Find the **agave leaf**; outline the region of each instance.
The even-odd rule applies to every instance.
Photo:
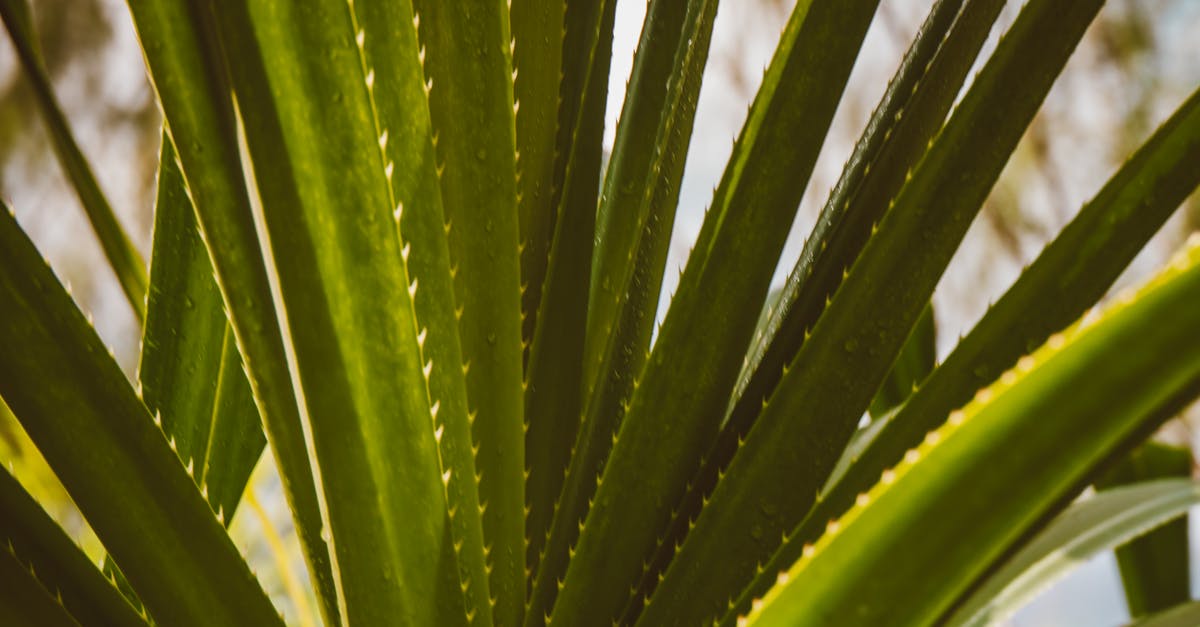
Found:
[[[1017,364],[909,452],[841,518],[828,523],[825,534],[787,570],[747,618],[750,625],[819,625],[825,616],[839,616],[844,625],[933,622],[988,566],[1018,542],[1064,498],[1074,493],[1098,465],[1155,422],[1162,422],[1164,408],[1174,409],[1195,396],[1200,378],[1200,344],[1190,341],[1200,316],[1200,245],[1199,238],[1139,291],[1127,293],[1105,312],[1084,319]],[[886,567],[889,577],[877,576]]]
[[[449,510],[466,605],[476,624],[491,625],[492,610],[484,552],[484,534],[466,390],[445,219],[433,143],[428,101],[416,28],[390,26],[413,24],[414,16],[409,2],[360,1],[356,4],[366,60],[375,72],[374,101],[384,134],[378,139],[394,169],[389,180],[394,200],[402,209],[399,226],[409,277],[420,285],[413,299],[419,328],[427,329],[421,358],[428,367],[430,401],[437,406],[435,420],[444,471],[451,472],[447,488]]]
[[[556,139],[558,130],[559,92],[562,70],[566,0],[515,0],[509,4],[512,33],[516,147],[517,197],[521,243],[521,282],[522,288],[523,342],[531,343],[551,246],[560,190],[555,188]]]
[[[604,248],[596,257],[603,267],[594,269],[587,345],[585,349],[585,386],[589,412],[606,425],[593,436],[605,453],[648,354],[683,173],[718,4],[717,0],[690,1],[681,27],[673,40],[676,44],[670,76],[660,77],[654,46],[635,63],[633,88],[639,90],[627,92],[627,103],[614,150],[615,159],[606,178],[600,214],[599,244]],[[650,35],[646,45],[656,40],[661,21],[672,22],[671,3],[659,1],[649,6],[647,18]],[[654,130],[642,129],[643,117],[657,118]],[[653,143],[639,148],[643,132],[654,134]],[[666,84],[665,95],[649,87],[658,81]],[[621,209],[631,204],[636,210]]]
[[[873,400],[870,408],[871,420],[868,424],[857,429],[839,458],[820,493],[825,492],[838,483],[849,467],[853,465],[898,411],[898,407],[916,390],[918,385],[936,366],[936,326],[931,302],[923,312],[887,377]]]
[[[552,207],[558,209],[566,186],[575,141],[592,141],[588,136],[592,129],[603,126],[604,102],[586,111],[584,106],[588,97],[588,77],[593,71],[594,62],[607,65],[608,60],[595,58],[594,54],[597,49],[610,51],[606,56],[611,57],[611,44],[606,46],[602,42],[611,40],[615,16],[615,0],[566,0],[562,25],[562,46],[554,162],[552,194]],[[531,275],[531,285],[542,286],[542,280]],[[557,225],[551,221],[549,233],[553,233]]]
[[[0,613],[6,624],[15,627],[78,627],[79,623],[71,616],[63,605],[38,579],[35,573],[19,560],[7,546],[0,549]]]
[[[460,333],[474,441],[478,449],[475,459],[483,517],[491,595],[496,599],[495,620],[501,624],[520,624],[525,599],[523,359],[519,253],[520,242],[515,181],[515,131],[510,32],[507,5],[499,0],[471,3],[450,3],[437,0],[417,0],[414,4],[419,22],[418,36],[425,50],[424,64],[448,235],[451,259],[454,266]]]
[[[523,46],[516,41],[521,38],[527,46],[535,28],[541,33],[542,66],[550,76],[534,79],[547,84],[533,87],[538,93],[532,114],[543,118],[535,130],[529,130],[521,110],[527,87],[519,85],[522,66],[528,70],[532,63],[526,54],[514,69],[514,82],[518,83],[515,106],[518,128],[517,158],[520,163],[528,141],[538,141],[533,157],[542,178],[526,183],[524,165],[518,165],[518,201],[521,213],[523,339],[527,349],[532,343],[544,293],[565,192],[570,178],[575,178],[572,206],[592,195],[597,184],[585,185],[582,179],[598,177],[606,99],[607,81],[597,79],[608,74],[616,4],[615,0],[531,2],[518,0],[518,6],[512,13],[514,21],[513,51]],[[529,184],[538,185],[537,206],[527,205],[524,196]],[[539,12],[538,26],[532,25],[531,13]],[[571,162],[585,156],[579,165],[571,166]],[[545,49],[556,44],[560,48],[552,52]],[[584,230],[579,224],[568,231]],[[556,89],[551,102],[550,86]],[[539,133],[536,140],[527,133]],[[571,214],[577,222],[581,216]]]
[[[413,300],[420,279],[409,276],[396,223],[398,202],[388,181],[395,167],[378,141],[385,131],[374,98],[376,75],[367,55],[357,13],[340,0],[304,4],[264,0],[218,14],[258,191],[288,337],[307,427],[306,436],[317,467],[327,539],[335,561],[343,622],[459,625],[467,621],[448,514],[446,484],[451,477],[441,467],[425,359],[421,351],[427,332],[416,317]]]
[[[868,410],[873,419],[877,420],[904,402],[936,366],[936,327],[932,305],[928,304],[922,312],[912,332],[880,388],[877,392]]]
[[[933,7],[890,82],[822,210],[785,285],[779,304],[772,308],[764,333],[750,354],[727,425],[723,429],[719,459],[726,465],[735,448],[736,438],[743,437],[782,376],[782,369],[790,362],[842,280],[844,271],[851,266],[910,171],[927,150],[928,142],[940,128],[1004,2],[1000,0],[969,0],[939,0]]]
[[[176,441],[176,452],[193,469],[191,474],[220,520],[228,527],[255,465],[265,445],[262,428],[229,325],[207,253],[197,230],[195,214],[169,136],[163,133],[158,174],[151,279],[138,373],[141,397],[148,410],[160,420],[164,432]],[[120,570],[106,557],[103,568],[133,605],[140,608],[140,601]]]
[[[635,58],[634,77],[617,135],[616,161],[609,166],[605,186],[610,190],[601,205],[608,202],[611,220],[642,230],[625,243],[630,260],[618,273],[612,268],[593,272],[593,281],[609,282],[609,287],[593,288],[589,319],[589,342],[584,351],[584,392],[586,414],[577,437],[551,532],[552,542],[546,549],[547,570],[536,581],[530,609],[542,614],[557,591],[557,581],[565,572],[570,549],[578,539],[579,529],[636,380],[646,360],[687,150],[717,7],[716,1],[689,2],[685,16],[677,16],[674,2],[653,2],[648,8],[641,51]],[[665,69],[660,67],[667,41],[673,42],[672,61]],[[643,132],[656,136],[644,150],[625,147],[641,141]],[[659,83],[667,84],[662,94],[658,91]],[[607,245],[616,249],[612,234]],[[669,40],[661,31],[675,34]],[[596,322],[607,315],[607,324]]]
[[[0,16],[8,30],[19,61],[30,83],[35,98],[48,129],[56,154],[82,205],[104,253],[139,323],[145,318],[148,277],[145,262],[121,226],[77,142],[56,97],[36,39],[27,0],[0,0]]]
[[[798,527],[789,533],[789,539],[764,569],[764,573],[777,573],[800,557],[803,545],[816,539],[829,521],[851,507],[857,494],[871,487],[883,470],[901,459],[908,447],[914,446],[956,406],[966,402],[982,384],[977,373],[994,373],[1016,361],[1022,352],[1079,316],[1104,293],[1125,267],[1200,180],[1200,173],[1192,165],[1200,155],[1200,92],[1196,93],[1138,150],[1014,284],[886,425],[835,486],[826,489]],[[750,600],[764,593],[774,579],[763,574],[742,594],[737,604],[738,611],[747,611]],[[1039,316],[1027,315],[1035,307]]]
[[[1174,607],[1140,619],[1130,624],[1130,627],[1191,627],[1200,622],[1200,601],[1194,601],[1189,603],[1183,603]]]
[[[653,180],[649,175],[667,147],[658,143],[666,138],[660,136],[658,130],[671,111],[679,97],[669,93],[668,85],[678,84],[689,69],[681,65],[680,42],[688,11],[703,3],[654,0],[649,3],[616,131],[616,138],[605,174],[596,223],[596,247],[588,298],[589,308],[584,379],[585,386],[592,386],[599,373],[606,372],[603,352],[617,320],[625,285],[637,259],[635,253],[649,215],[646,193]],[[700,39],[693,57],[707,59],[707,45]],[[689,24],[689,36],[703,35],[706,29],[694,21]]]
[[[259,417],[238,350],[232,329],[227,327],[222,344],[217,388],[211,427],[203,457],[204,462],[198,471],[197,482],[207,491],[210,504],[228,527],[236,510],[266,443]]]
[[[948,624],[981,626],[1003,621],[1039,593],[1099,552],[1114,548],[1186,513],[1188,508],[1200,502],[1200,485],[1188,479],[1160,479],[1107,490],[1070,507],[1023,547],[977,589],[949,619]]]
[[[218,42],[211,5],[180,0],[129,0],[128,4],[158,98],[196,212],[199,231],[208,251],[262,420],[280,473],[309,571],[326,621],[333,625],[340,622],[328,549],[320,536],[322,524],[314,478],[304,438],[299,411],[270,282],[245,181],[229,78]]]
[[[274,625],[283,623],[159,428],[101,342],[9,212],[0,213],[0,302],[5,302],[0,325],[0,394],[69,492],[105,546],[118,563],[156,622],[174,625]]]
[[[1055,0],[1032,0],[1024,9],[906,184],[806,340],[669,567],[644,616],[650,625],[665,612],[685,612],[696,621],[720,613],[753,578],[811,506],[932,294],[933,289],[1024,130],[1101,3],[1095,0],[1066,3]],[[698,597],[706,603],[685,603],[685,599]],[[913,254],[913,242],[920,242],[920,254]]]
[[[787,231],[779,226],[791,221],[807,179],[877,2],[871,0],[848,3],[819,0],[797,4],[739,139],[659,337],[625,417],[602,478],[552,616],[552,625],[577,624],[586,617],[606,622],[622,612],[663,527],[670,521],[672,505],[677,503],[700,456],[716,434],[721,415],[718,405],[733,387],[758,308],[769,288],[769,279]]]
[[[926,150],[927,142],[940,126],[999,9],[995,0],[973,1],[956,20],[962,2],[945,0],[934,6],[879,103],[822,212],[781,294],[765,308],[766,318],[747,357],[730,412],[715,442],[708,453],[643,579],[642,589],[652,589],[720,477],[762,410],[763,405],[779,380],[842,278],[843,272],[858,254],[873,225],[887,208],[887,199],[901,186],[904,174]]]
[[[1116,550],[1116,554],[1130,615],[1136,617],[1168,609],[1190,598],[1189,546],[1187,520],[1181,517]],[[1191,451],[1151,441],[1138,448],[1097,483],[1097,488],[1103,490],[1145,480],[1172,477],[1190,477],[1194,462]]]
[[[590,314],[588,304],[597,201],[603,153],[602,141],[616,1],[605,0],[588,59],[588,70],[584,78],[582,98],[558,210],[551,253],[542,292],[525,379],[526,460],[526,563],[533,572],[547,537],[583,412],[584,341]]]
[[[224,311],[207,252],[198,234],[195,215],[169,138],[164,134],[159,167],[150,289],[138,376],[146,409],[159,415],[165,434],[175,438],[178,455],[193,467],[193,476],[221,520],[230,522],[247,481],[265,445],[260,423]]]
[[[84,618],[91,624],[109,627],[146,625],[145,620],[121,595],[113,583],[104,577],[91,561],[7,471],[0,469],[0,510],[5,513],[0,519],[0,540],[5,546],[0,552],[28,566],[44,589],[54,591],[63,607],[73,616]],[[12,586],[0,586],[6,592],[18,592],[19,583]],[[13,599],[20,603],[22,597],[13,595]],[[9,616],[0,610],[0,616]]]
[[[897,412],[896,408],[874,419],[867,425],[858,429],[851,438],[821,491],[823,494],[834,486],[838,484],[849,468],[854,465],[874,440],[881,433],[888,422],[893,419]]]

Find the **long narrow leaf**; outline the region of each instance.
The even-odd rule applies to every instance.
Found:
[[[808,548],[749,615],[749,625],[820,625],[822,617],[838,615],[845,625],[931,622],[997,557],[1028,532],[1033,525],[1150,420],[1161,420],[1160,409],[1194,397],[1200,376],[1200,344],[1191,341],[1200,318],[1200,243],[1199,239],[1175,257],[1169,266],[1137,293],[1127,294],[1102,314],[1086,317],[1011,369],[914,448],[840,519],[830,521],[822,538]]]
[[[924,309],[913,330],[883,383],[871,403],[869,411],[873,419],[878,419],[904,402],[936,366],[936,326],[931,303]]]
[[[876,1],[835,2],[819,0],[798,3],[743,129],[659,337],[625,417],[566,576],[566,583],[553,611],[552,625],[573,625],[588,617],[608,621],[621,614],[662,529],[666,526],[703,451],[710,446],[721,417],[720,404],[732,388],[757,315],[786,234],[784,226],[792,220],[807,179],[876,6]]]
[[[946,0],[940,0],[933,7],[888,86],[819,215],[788,278],[778,304],[772,310],[759,343],[751,351],[734,406],[710,463],[726,464],[736,448],[734,440],[744,437],[759,409],[781,379],[783,369],[794,356],[844,276],[844,271],[852,264],[911,170],[927,150],[929,141],[941,127],[1005,0]],[[698,483],[709,484],[707,476]]]
[[[230,522],[243,489],[265,445],[260,422],[223,309],[223,304],[207,253],[198,234],[194,212],[168,136],[163,136],[158,183],[150,289],[138,376],[147,410],[159,415],[164,432],[175,438],[177,452],[192,470],[195,479],[221,520]]]
[[[658,144],[660,124],[670,115],[669,84],[680,82],[686,69],[679,54],[679,43],[689,8],[701,3],[654,0],[649,3],[615,135],[613,150],[605,174],[596,223],[596,248],[589,295],[589,311],[584,378],[585,385],[592,386],[599,373],[605,372],[603,352],[616,324],[625,283],[637,261],[634,254],[648,218],[649,205],[644,200],[648,186],[652,184],[649,174],[667,147]],[[698,38],[695,55],[707,59],[707,46]]]
[[[955,18],[963,4],[957,0],[943,0],[934,6],[891,81],[826,204],[784,288],[770,305],[748,354],[730,411],[716,440],[707,454],[642,580],[643,598],[652,590],[722,474],[762,410],[762,406],[783,375],[784,367],[792,360],[848,266],[859,253],[872,225],[887,208],[886,199],[901,186],[904,174],[926,149],[927,141],[939,128],[998,9],[995,1],[972,2],[962,16]]]
[[[0,393],[55,472],[157,622],[175,625],[281,625],[281,620],[162,433],[114,361],[9,212],[0,212],[0,365]]]
[[[1186,512],[1188,508],[1200,502],[1200,486],[1188,479],[1167,479],[1140,483],[1102,492],[1068,509],[1029,542],[998,571],[987,579],[949,619],[947,624],[979,627],[1004,621],[1040,592],[1100,551],[1112,549]]]
[[[1136,617],[1164,610],[1190,599],[1189,547],[1188,524],[1185,517],[1165,525],[1116,550],[1116,555],[1130,616]],[[1194,463],[1191,451],[1187,448],[1175,447],[1150,441],[1133,452],[1097,483],[1097,488],[1103,490],[1141,481],[1171,477],[1186,478],[1191,476]]]
[[[218,42],[209,3],[184,0],[128,0],[133,21],[144,50],[150,74],[196,212],[199,229],[213,265],[232,328],[280,474],[323,617],[333,625],[340,621],[328,548],[320,536],[322,524],[314,478],[305,443],[297,401],[252,208],[245,181],[229,78]]]
[[[108,627],[135,627],[147,623],[55,522],[7,471],[0,469],[0,510],[5,514],[0,519],[0,544],[7,545],[0,552],[8,552],[18,560],[28,565],[46,589],[53,590],[63,606],[73,616],[86,619],[92,624]]]
[[[356,7],[367,65],[375,72],[374,99],[381,127],[380,144],[393,168],[390,182],[394,201],[401,208],[399,226],[409,278],[417,283],[414,305],[418,326],[426,331],[421,356],[426,365],[431,406],[436,405],[435,432],[439,437],[443,471],[450,473],[447,485],[448,505],[466,606],[474,624],[491,625],[493,618],[486,561],[482,513],[473,446],[452,273],[424,74],[416,27],[392,28],[392,24],[412,25],[414,16],[409,2],[359,1]]]
[[[516,204],[515,129],[510,31],[507,4],[500,0],[467,3],[419,0],[413,3],[419,20],[418,35],[425,51],[424,64],[452,265],[455,269],[455,282],[462,349],[478,472],[491,594],[498,604],[493,610],[498,624],[520,624],[525,596],[523,357],[519,218]]]
[[[842,279],[846,268],[853,262],[909,171],[926,151],[929,140],[940,127],[1003,3],[995,0],[973,0],[963,8],[961,2],[940,2],[934,6],[867,126],[804,247],[777,304],[769,311],[762,335],[747,355],[747,364],[727,420],[699,471],[645,580],[651,585],[659,573],[697,516],[780,380]]]
[[[526,563],[534,571],[548,535],[584,410],[585,336],[591,312],[588,306],[597,205],[603,154],[602,140],[616,4],[615,0],[605,0],[595,37],[583,86],[584,91],[557,216],[555,232],[526,372],[525,404],[526,434]]]
[[[1192,166],[1200,155],[1200,92],[1196,92],[1112,178],[989,311],[897,413],[833,487],[826,490],[763,572],[777,572],[800,557],[803,545],[816,539],[827,523],[850,507],[858,494],[873,485],[882,471],[901,459],[907,448],[919,443],[927,431],[937,427],[955,406],[966,402],[982,384],[976,372],[994,372],[1017,361],[1021,353],[1078,317],[1103,294],[1135,255],[1200,180],[1200,172]],[[772,584],[771,577],[760,576],[737,603],[738,611],[747,611],[749,601]],[[1147,203],[1145,190],[1155,190]],[[1040,316],[1027,315],[1036,306]]]
[[[65,608],[38,580],[33,572],[25,565],[6,547],[0,547],[0,618],[13,627],[78,627],[79,623],[67,612]]]
[[[555,541],[547,548],[549,570],[537,581],[531,606],[541,609],[546,597],[554,594],[584,516],[636,382],[646,361],[683,171],[718,3],[714,0],[690,2],[681,17],[674,2],[655,2],[649,5],[640,53],[635,57],[634,75],[617,139],[616,159],[607,172],[600,213],[615,224],[601,229],[597,263],[606,264],[606,254],[627,258],[627,262],[594,270],[583,386],[587,410],[575,445],[551,534]],[[662,67],[666,43],[674,43],[670,65]],[[644,134],[653,134],[653,141],[638,149]],[[627,240],[617,231],[622,228],[636,231]],[[669,72],[665,82],[660,75]]]
[[[195,215],[170,139],[164,132],[160,154],[153,240],[153,264],[138,372],[139,393],[148,410],[156,416],[167,436],[176,440],[176,450],[222,523],[228,526],[254,466],[265,445],[260,422],[226,318],[207,252],[198,234]],[[140,607],[140,601],[120,570],[107,556],[102,567],[132,603]]]
[[[564,24],[567,0],[515,0],[509,4],[513,47],[513,70],[516,144],[517,197],[521,243],[521,265],[523,342],[531,343],[549,259],[560,190],[555,189],[555,162],[567,156],[557,154],[558,115],[560,106],[559,92],[563,69]]]
[[[654,625],[656,603],[700,619],[722,613],[779,547],[784,535],[804,518],[919,317],[972,220],[1045,95],[1101,4],[1100,0],[1032,0],[1025,7],[879,225],[796,356],[669,567],[643,619]],[[688,604],[683,600],[698,597],[706,602]]]
[[[342,619],[349,623],[461,624],[467,621],[447,507],[446,476],[442,470],[421,346],[425,336],[415,315],[413,297],[420,284],[407,274],[389,175],[395,170],[378,141],[383,131],[374,98],[375,74],[366,57],[356,12],[342,0],[305,3],[303,8],[287,1],[258,0],[218,15],[262,210],[307,429],[306,436],[317,466],[326,536],[335,565]]]

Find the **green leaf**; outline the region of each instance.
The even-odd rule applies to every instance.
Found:
[[[758,574],[758,568],[778,550],[783,538],[809,511],[921,313],[974,216],[1071,51],[1098,10],[1100,0],[1032,0],[1024,8],[879,225],[796,356],[677,553],[643,618],[651,625],[667,612],[686,612],[696,620],[716,617]],[[920,254],[913,254],[914,242],[920,242]]]
[[[15,556],[8,548],[0,548],[0,617],[4,618],[5,624],[14,627],[78,627],[79,623],[75,621],[62,604],[39,582],[34,573]]]
[[[335,562],[342,621],[352,624],[461,624],[468,621],[455,556],[446,489],[433,418],[437,408],[431,400],[421,350],[426,334],[418,325],[412,298],[420,285],[416,277],[409,277],[396,224],[398,202],[388,181],[395,168],[378,141],[384,130],[373,96],[376,74],[366,58],[357,14],[341,0],[296,4],[279,0],[257,0],[218,14],[265,225],[290,351],[301,396],[310,451],[316,462],[326,536]]]
[[[506,2],[499,0],[469,3],[417,0],[414,4],[419,22],[418,37],[425,49],[424,68],[429,87],[429,103],[455,282],[462,349],[474,441],[478,449],[475,458],[483,516],[491,594],[498,604],[493,609],[496,623],[515,626],[521,622],[526,592],[524,550],[524,457],[523,360],[519,252],[520,237],[516,197],[514,108],[509,20]]]
[[[588,303],[598,194],[603,153],[602,143],[616,1],[605,0],[588,59],[588,71],[584,79],[582,98],[555,224],[555,232],[527,365],[525,383],[526,456],[526,562],[531,572],[535,572],[551,525],[583,413],[584,344],[590,313]],[[530,612],[542,613],[538,603],[533,603]]]
[[[228,527],[265,442],[259,418],[223,308],[207,252],[198,234],[195,214],[169,138],[164,132],[159,163],[151,278],[138,374],[141,397],[169,437],[175,439],[177,450],[220,521]],[[108,556],[102,567],[134,606],[141,607],[133,588]]]
[[[554,210],[547,235],[554,233],[561,198],[565,190],[575,141],[588,140],[589,129],[603,125],[604,111],[603,105],[584,110],[585,102],[588,98],[588,77],[593,71],[593,62],[608,63],[594,58],[595,50],[608,50],[607,56],[611,56],[611,46],[600,43],[611,40],[615,16],[615,2],[611,0],[566,0],[562,23],[562,45],[553,171],[551,204]],[[540,290],[544,277],[531,276],[527,289]]]
[[[832,488],[827,488],[801,523],[789,533],[789,539],[764,569],[764,573],[778,572],[800,557],[803,545],[816,539],[828,522],[850,507],[859,493],[871,487],[886,468],[900,460],[907,449],[918,444],[927,432],[939,426],[952,409],[966,402],[984,383],[979,374],[995,373],[1078,317],[1107,290],[1117,276],[1200,180],[1200,172],[1191,166],[1200,155],[1200,92],[1196,93],[1140,148],[1012,286],[892,418]],[[774,579],[764,574],[738,599],[738,611],[747,611],[751,599],[764,593]]]
[[[647,359],[682,175],[717,8],[716,1],[689,2],[686,13],[680,16],[676,3],[655,1],[648,8],[640,51],[635,57],[633,76],[618,130],[614,158],[607,172],[599,219],[612,222],[608,227],[601,223],[597,261],[607,267],[593,270],[588,339],[584,352],[584,393],[586,412],[573,452],[551,532],[552,542],[547,548],[548,569],[536,582],[531,607],[542,612],[557,591],[557,580],[563,575],[583,519],[638,376]],[[619,229],[633,229],[632,237],[622,243]],[[643,141],[648,133],[652,141]]]
[[[1131,627],[1191,627],[1200,622],[1200,601],[1194,601],[1189,603],[1183,603],[1172,608],[1141,619],[1131,623]]]
[[[761,303],[767,294],[770,276],[787,232],[778,226],[791,221],[808,177],[877,2],[870,0],[849,3],[819,0],[796,7],[742,132],[652,354],[625,417],[602,477],[552,617],[552,625],[576,624],[586,617],[608,621],[620,615],[654,547],[700,458],[716,434],[721,417],[721,405],[732,388]]]
[[[970,0],[963,9],[962,0],[942,0],[936,3],[910,46],[817,219],[758,343],[753,347],[736,394],[737,400],[709,465],[725,466],[735,451],[737,439],[743,438],[782,376],[783,368],[790,363],[836,290],[910,172],[928,148],[928,142],[942,127],[947,115],[1004,2],[1000,0]],[[715,481],[705,476],[703,483],[710,490]]]
[[[1188,508],[1200,502],[1200,485],[1188,479],[1160,479],[1107,490],[1070,507],[1027,543],[995,573],[988,577],[949,618],[948,625],[982,626],[1002,622],[1042,591],[1096,554],[1116,547],[1186,513]]]
[[[523,340],[527,345],[533,341],[533,333],[550,254],[561,187],[555,180],[556,159],[564,161],[568,155],[557,156],[557,141],[560,85],[563,69],[564,22],[567,0],[515,0],[510,3],[514,86],[516,152],[516,177],[521,249],[520,263],[522,292]]]
[[[281,620],[162,433],[101,342],[9,212],[0,212],[0,301],[7,304],[0,313],[0,393],[131,583],[157,623],[176,625],[277,625]]]
[[[750,611],[749,625],[818,625],[831,615],[844,625],[932,623],[981,574],[1084,482],[1109,457],[1195,396],[1200,378],[1200,344],[1190,341],[1200,320],[1200,243],[1198,239],[1137,293],[1127,293],[1103,313],[1087,317],[1024,359],[936,430],[932,431],[869,491],[861,494],[846,515],[827,524],[825,534],[779,577],[774,588]]]
[[[766,323],[760,321],[724,425],[692,482],[692,486],[643,579],[642,588],[652,589],[722,474],[761,413],[762,408],[843,277],[844,270],[853,262],[891,198],[903,183],[904,175],[927,149],[928,140],[939,129],[1002,3],[992,0],[972,1],[956,20],[963,3],[954,0],[944,0],[934,5],[876,108],[838,182],[825,205],[781,294],[764,308]]]
[[[1164,610],[1190,599],[1189,545],[1187,519],[1180,519],[1162,526],[1116,551],[1117,558],[1130,615],[1135,617]],[[1097,488],[1102,490],[1140,481],[1170,477],[1190,477],[1194,464],[1191,451],[1186,448],[1178,448],[1151,441],[1138,448],[1097,483]]]
[[[659,62],[654,47],[648,47],[643,64],[635,63],[633,91],[627,93],[626,112],[618,129],[614,160],[606,178],[600,214],[598,269],[594,269],[589,318],[588,344],[585,348],[585,383],[589,412],[599,424],[588,437],[606,453],[648,355],[679,193],[718,3],[714,0],[692,1],[675,38],[671,74],[664,79],[654,66]],[[661,21],[672,21],[671,2],[658,1],[648,7],[649,46],[655,39]],[[642,129],[643,116],[658,120],[653,129]],[[665,95],[649,87],[659,82],[666,83]],[[643,132],[653,135],[653,143],[643,143]],[[636,211],[619,210],[627,204],[637,207]],[[599,463],[591,474],[599,473]]]
[[[146,625],[145,621],[113,585],[38,504],[7,471],[0,469],[0,510],[5,513],[0,519],[0,543],[6,546],[0,553],[27,566],[45,590],[53,590],[64,608],[73,616],[86,619],[88,624],[109,627]],[[11,599],[32,605],[32,601],[14,595]],[[5,591],[17,592],[16,587],[0,586]],[[1,609],[0,616],[7,616]]]
[[[848,470],[856,464],[863,454],[897,413],[898,407],[876,418],[872,419],[870,423],[856,430],[841,455],[821,491],[822,495],[837,485]],[[777,556],[787,549],[786,545],[777,552]],[[818,505],[822,497],[818,495]]]
[[[518,0],[515,9],[510,1],[514,58],[515,108],[517,128],[517,196],[520,214],[521,244],[522,336],[527,349],[532,345],[551,263],[553,245],[563,211],[563,197],[571,177],[576,201],[568,201],[568,207],[593,194],[598,183],[586,185],[581,180],[599,176],[607,87],[607,81],[599,78],[608,74],[616,1],[557,0],[534,2]],[[596,166],[570,165],[582,155],[587,162],[596,161]],[[538,522],[544,515],[535,511],[535,526],[549,524]],[[522,112],[532,95],[532,111]],[[544,72],[541,76],[529,77],[531,70]],[[582,225],[574,225],[568,231],[583,231]],[[531,180],[527,180],[526,162],[530,164]],[[575,421],[568,421],[568,431],[576,426]],[[576,222],[583,216],[571,212]],[[528,553],[535,560],[536,547]]]
[[[36,100],[47,126],[56,154],[82,205],[104,253],[139,323],[144,321],[148,282],[145,262],[121,226],[77,143],[56,97],[37,42],[27,0],[0,0],[0,14],[13,42],[18,59],[30,83]]]
[[[323,525],[313,475],[277,311],[244,172],[226,62],[219,46],[211,3],[195,3],[184,0],[128,0],[128,4],[158,98],[195,210],[201,235],[209,254],[250,383],[280,474],[323,616],[330,625],[340,622],[329,551],[320,535]]]
[[[356,4],[367,64],[375,72],[374,99],[383,133],[378,140],[393,168],[390,180],[393,199],[402,209],[399,226],[409,277],[419,285],[414,298],[417,325],[426,332],[420,355],[428,369],[429,400],[436,405],[435,432],[439,438],[443,472],[451,472],[446,486],[451,525],[466,606],[475,624],[490,625],[493,619],[485,554],[484,532],[471,429],[449,249],[424,76],[416,27],[392,28],[391,24],[413,25],[414,15],[409,2],[381,2],[373,0]]]
[[[679,105],[680,93],[685,73],[703,69],[707,54],[707,37],[697,39],[695,48],[681,47],[680,41],[688,12],[705,3],[653,0],[648,4],[641,34],[615,135],[615,141],[605,174],[596,223],[596,247],[588,298],[589,308],[584,378],[584,386],[593,386],[600,373],[606,372],[604,350],[616,324],[628,278],[639,261],[636,252],[649,216],[648,189],[653,186],[652,169],[659,165],[668,146],[658,143],[667,139],[658,130]],[[694,19],[688,23],[689,36],[703,35],[712,27]],[[693,68],[683,65],[689,59],[678,53],[692,50]]]
[[[931,303],[922,312],[912,332],[880,388],[871,403],[869,410],[872,417],[877,420],[904,402],[936,366],[936,326]]]
[[[176,440],[176,449],[220,519],[228,525],[265,444],[259,419],[223,309],[223,304],[207,253],[197,231],[195,215],[169,138],[164,134],[159,167],[150,288],[138,375],[144,404],[151,413],[159,414],[164,432]]]

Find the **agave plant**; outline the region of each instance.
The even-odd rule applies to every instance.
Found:
[[[58,110],[23,0],[1,0],[0,11],[43,110],[57,150],[144,332],[136,381],[129,381],[11,214],[0,211],[0,394],[82,511],[109,554],[102,572],[7,473],[0,472],[0,615],[11,625],[273,625],[283,621],[225,530],[266,443],[279,470],[323,622],[329,625],[977,625],[1008,613],[1081,555],[1118,546],[1200,501],[1188,454],[1141,442],[1200,393],[1200,244],[1192,243],[1146,284],[1088,312],[1200,180],[1200,91],[1191,96],[1110,179],[937,368],[929,298],[966,231],[1102,0],[1029,0],[974,79],[967,80],[1004,1],[937,0],[853,150],[783,291],[765,306],[785,238],[879,0],[800,0],[792,11],[666,312],[658,315],[658,297],[718,1],[650,0],[610,160],[604,164],[602,134],[616,1],[268,0],[128,0],[164,122],[149,273],[114,217]],[[1200,620],[1187,599],[1186,531],[1171,525],[1120,550],[1131,609],[1152,625]],[[1073,506],[1072,500],[1092,484],[1104,490]]]

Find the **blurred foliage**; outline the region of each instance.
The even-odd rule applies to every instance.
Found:
[[[92,65],[112,40],[112,27],[103,5],[97,0],[38,0],[33,3],[35,28],[42,44],[43,55],[50,74],[58,82],[74,67]],[[34,135],[42,133],[39,125],[29,123],[38,117],[38,113],[28,85],[18,70],[7,40],[3,50],[0,79],[0,167],[6,166],[13,157],[24,150],[49,157],[49,145],[27,146]],[[84,66],[82,75],[86,78],[83,92],[94,98],[101,90],[98,74]]]

